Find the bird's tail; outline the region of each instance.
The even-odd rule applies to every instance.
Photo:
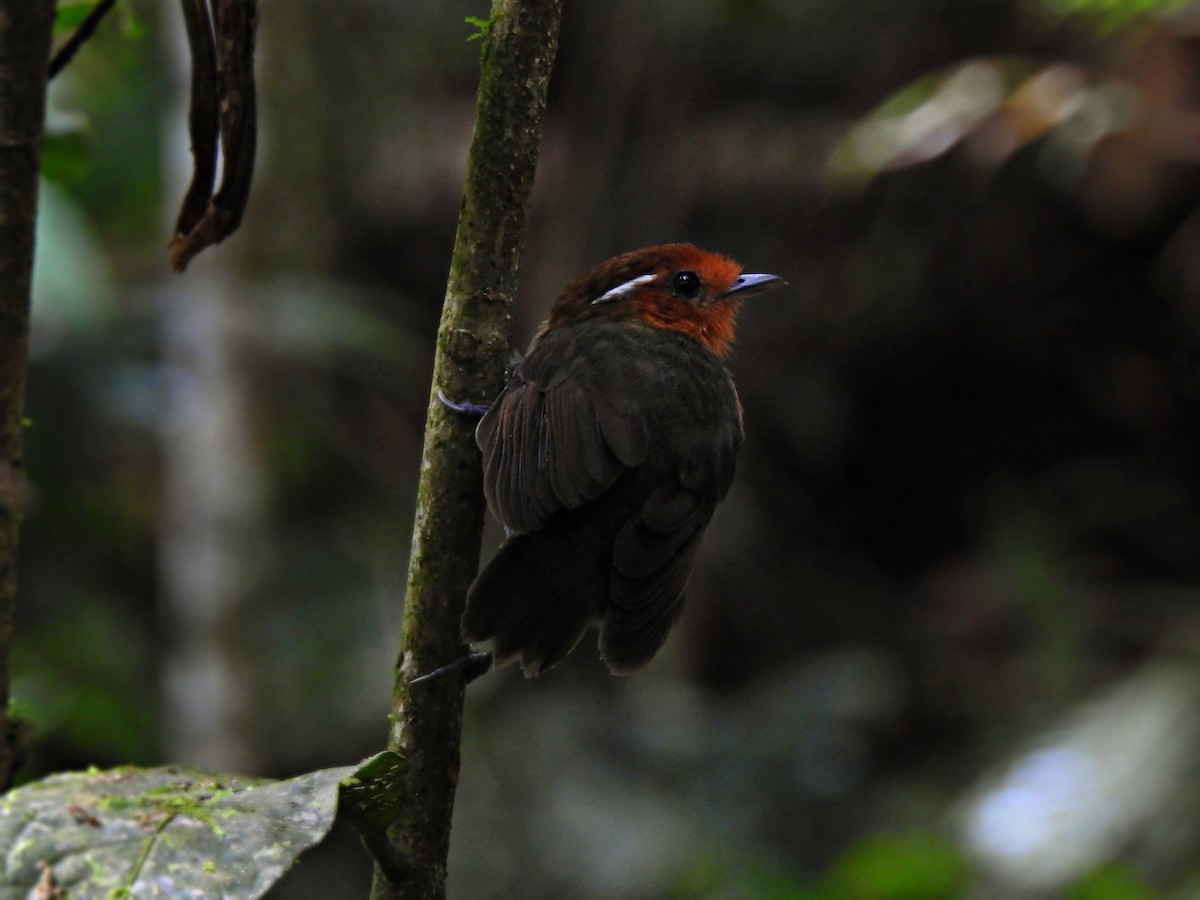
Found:
[[[469,591],[462,623],[463,638],[470,642],[492,641],[492,652],[497,665],[502,665],[519,657],[526,677],[534,677],[561,661],[573,649],[603,607],[602,597],[606,594],[609,563],[604,542],[582,540],[574,528],[550,529],[511,537],[480,574]]]

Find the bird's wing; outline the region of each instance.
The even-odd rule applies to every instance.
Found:
[[[601,628],[600,653],[613,672],[629,672],[643,665],[654,656],[682,611],[684,590],[700,541],[719,501],[724,497],[732,482],[741,435],[741,417],[732,384],[723,400],[704,402],[697,395],[688,399],[681,395],[681,404],[695,415],[693,423],[707,421],[708,427],[670,429],[677,442],[669,446],[667,455],[676,465],[671,477],[659,479],[619,530],[613,547],[608,610]],[[717,380],[711,377],[687,378],[681,383],[692,390]]]
[[[490,507],[512,534],[537,530],[556,510],[575,508],[607,490],[623,472],[645,462],[648,450],[647,427],[643,415],[631,399],[633,391],[613,390],[614,384],[600,384],[601,375],[588,359],[588,349],[555,342],[555,336],[549,333],[520,365],[501,396],[479,423],[475,439],[483,453],[485,495]]]
[[[629,519],[619,533],[614,545],[609,591],[610,606],[601,629],[600,648],[602,657],[614,672],[629,672],[645,664],[658,650],[682,610],[684,588],[701,538],[714,506],[678,484],[667,484],[654,491],[639,513]]]

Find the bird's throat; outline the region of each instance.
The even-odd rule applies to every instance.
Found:
[[[682,332],[700,341],[719,357],[727,355],[734,341],[736,316],[740,303],[734,300],[718,301],[699,304],[658,296],[650,296],[638,299],[641,320],[654,327]]]

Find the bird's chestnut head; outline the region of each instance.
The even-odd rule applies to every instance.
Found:
[[[743,274],[741,265],[724,256],[702,250],[690,244],[677,243],[661,245],[623,254],[594,268],[570,283],[555,303],[542,330],[589,320],[623,321],[683,332],[701,341],[720,357],[728,353],[733,340],[736,314],[742,300],[783,282],[777,275]]]

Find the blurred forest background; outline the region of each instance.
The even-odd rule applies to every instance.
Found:
[[[686,239],[791,282],[745,307],[734,368],[749,433],[736,481],[700,556],[685,618],[655,662],[635,678],[610,678],[587,641],[563,666],[533,683],[507,668],[471,685],[449,883],[454,898],[1200,897],[1200,18],[1189,2],[1019,0],[567,0],[514,329],[522,347],[561,286],[596,261],[646,244]],[[41,728],[28,778],[64,768],[173,761],[278,777],[356,761],[383,746],[433,348],[470,136],[480,47],[463,17],[488,14],[480,0],[298,0],[263,4],[258,69],[263,130],[259,169],[243,230],[177,277],[167,272],[166,238],[187,176],[186,47],[174,4],[129,0],[53,86],[36,284],[27,459],[32,499],[23,532],[17,697]],[[272,897],[365,897],[370,861],[347,829],[304,860]]]

